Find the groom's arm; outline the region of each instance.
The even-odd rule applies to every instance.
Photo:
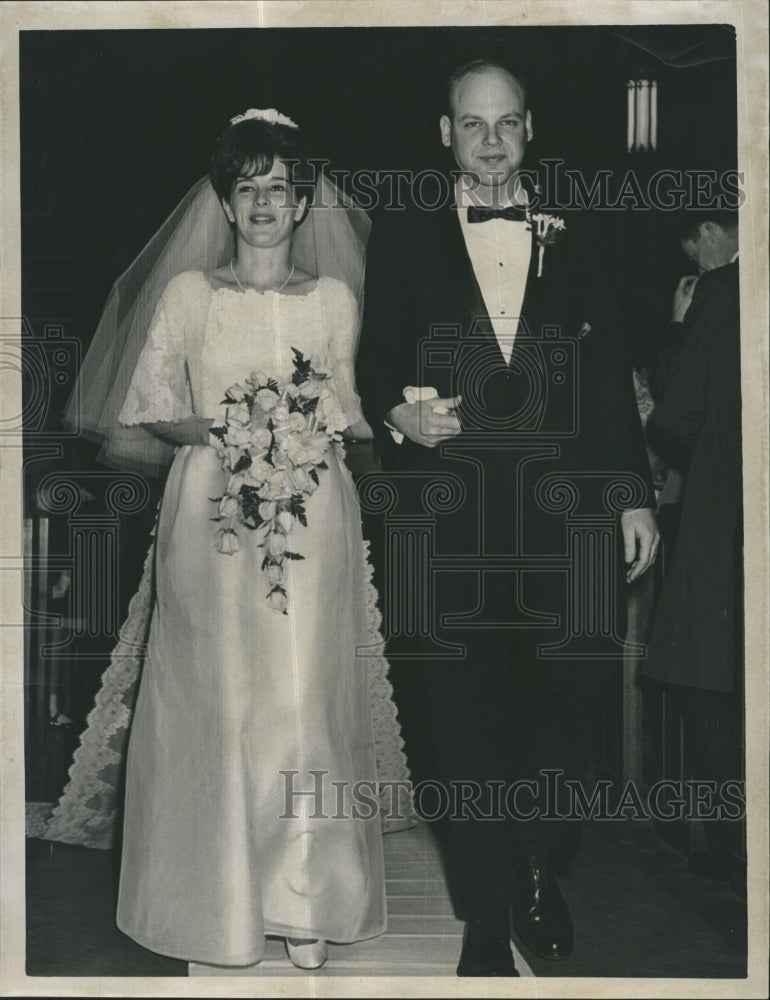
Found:
[[[389,413],[404,402],[403,389],[414,382],[416,332],[414,328],[416,310],[410,305],[409,240],[409,221],[402,212],[397,216],[383,212],[374,222],[367,248],[363,321],[356,363],[356,378],[364,414],[373,431],[381,452],[393,443],[386,422]]]
[[[413,443],[426,448],[433,448],[459,434],[460,424],[453,411],[458,399],[433,399],[409,403],[404,400],[404,389],[420,382],[418,347],[424,332],[420,327],[421,312],[412,296],[415,274],[420,272],[414,252],[416,244],[409,218],[402,213],[382,216],[374,225],[367,249],[366,277],[363,324],[357,360],[356,379],[365,416],[373,430],[381,455],[394,447],[391,428]]]
[[[590,238],[583,243],[584,251],[578,265],[579,283],[584,302],[583,312],[593,317],[594,327],[581,345],[581,377],[578,384],[581,400],[579,413],[587,425],[588,437],[596,443],[592,464],[604,477],[617,475],[619,482],[627,481],[628,474],[634,478],[638,489],[627,492],[627,505],[620,518],[629,580],[635,579],[648,569],[656,553],[659,537],[654,515],[655,497],[651,471],[634,387],[632,370],[619,294],[612,277],[614,269],[610,243],[601,227],[590,232]],[[615,499],[623,500],[622,489]]]

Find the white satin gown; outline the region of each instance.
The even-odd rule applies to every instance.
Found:
[[[262,553],[248,529],[240,529],[241,552],[223,556],[215,546],[217,503],[225,480],[219,457],[211,446],[184,446],[175,455],[161,504],[155,555],[155,598],[147,650],[128,750],[127,783],[117,926],[140,944],[162,954],[209,964],[246,965],[261,960],[267,934],[350,942],[381,934],[386,921],[381,820],[364,806],[353,816],[352,786],[377,779],[365,650],[372,638],[366,559],[355,489],[339,446],[333,446],[318,489],[306,502],[308,525],[292,528],[291,547],[306,558],[288,564],[289,615],[274,612],[264,599],[269,587],[261,569]],[[305,295],[212,287],[201,272],[186,272],[171,281],[160,302],[121,415],[121,423],[176,421],[193,414],[219,419],[224,390],[256,369],[286,381],[292,374],[292,347],[316,356],[332,372],[340,402],[352,421],[360,415],[352,374],[357,307],[346,284],[324,277]]]

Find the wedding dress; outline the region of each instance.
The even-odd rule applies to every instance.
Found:
[[[305,558],[289,563],[287,616],[269,608],[261,552],[248,528],[239,532],[240,552],[225,556],[215,546],[217,503],[224,482],[220,459],[212,446],[185,446],[177,449],[164,491],[155,538],[140,586],[71,771],[71,780],[43,836],[64,841],[88,828],[92,846],[107,846],[114,820],[114,790],[139,662],[143,663],[128,754],[118,926],[141,944],[160,953],[211,964],[247,965],[262,958],[265,934],[325,938],[342,944],[382,933],[386,924],[381,832],[411,823],[408,795],[373,797],[376,781],[406,782],[408,777],[382,645],[355,490],[340,447],[332,446],[317,491],[306,500],[307,524],[292,527],[291,547]],[[201,272],[185,272],[172,280],[161,299],[120,416],[125,424],[177,421],[194,414],[218,419],[225,389],[256,369],[285,382],[292,374],[293,347],[331,371],[338,399],[351,423],[361,415],[352,376],[357,316],[357,301],[343,282],[323,276],[306,295],[213,287]],[[146,655],[142,658],[143,628],[153,607]]]

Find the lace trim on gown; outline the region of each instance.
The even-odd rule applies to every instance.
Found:
[[[377,592],[373,584],[373,568],[370,558],[370,543],[364,540],[365,596],[367,624],[367,636],[370,646],[367,662],[369,673],[370,703],[378,779],[381,783],[390,782],[395,784],[381,787],[379,797],[383,833],[396,832],[413,826],[416,822],[411,793],[410,774],[404,752],[404,742],[401,736],[391,682],[388,677],[389,665],[383,654],[384,642],[381,633],[382,616],[377,605]]]
[[[154,599],[153,580],[154,537],[144,563],[140,585],[130,602],[127,617],[107,668],[69,771],[69,780],[47,824],[41,824],[39,803],[29,803],[28,834],[44,839],[101,849],[113,848],[117,838],[118,797],[122,787],[125,755]],[[369,674],[370,701],[378,781],[386,783],[380,792],[380,811],[383,833],[395,832],[414,826],[416,821],[410,791],[410,774],[403,748],[391,684],[388,678],[388,664],[383,654],[384,642],[380,632],[381,622],[369,553],[369,543],[364,541],[365,591],[368,655],[363,658]],[[398,799],[392,798],[396,787]]]
[[[127,618],[121,629],[118,643],[112,653],[110,664],[102,676],[102,683],[69,770],[69,780],[41,838],[103,849],[110,849],[116,841],[118,792],[122,785],[124,759],[153,604],[152,569],[154,550],[154,538],[145,560],[139,588],[130,601]]]

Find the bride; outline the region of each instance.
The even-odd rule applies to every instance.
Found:
[[[284,561],[280,573],[265,555],[264,535],[239,525],[236,545],[223,544],[220,502],[227,483],[221,440],[211,429],[225,424],[227,391],[257,371],[275,387],[291,383],[297,351],[326,373],[349,437],[366,431],[352,377],[359,304],[348,283],[304,268],[294,243],[309,215],[313,173],[295,123],[276,112],[251,111],[233,120],[214,146],[209,177],[236,241],[233,257],[213,270],[186,270],[170,279],[160,297],[122,398],[115,438],[144,442],[133,457],[150,465],[165,447],[175,449],[159,512],[154,553],[154,603],[128,751],[125,810],[117,920],[119,928],[143,946],[169,956],[218,965],[250,965],[263,958],[266,936],[282,936],[293,964],[314,969],[326,960],[326,942],[349,943],[383,933],[386,925],[381,819],[376,810],[361,808],[356,789],[375,786],[378,775],[371,707],[372,612],[368,569],[355,490],[339,443],[331,443],[317,472],[317,488],[305,498],[306,517],[282,521],[285,545],[302,557]],[[400,746],[393,710],[389,738]],[[198,238],[207,239],[202,210]],[[286,600],[275,602],[276,579]]]

